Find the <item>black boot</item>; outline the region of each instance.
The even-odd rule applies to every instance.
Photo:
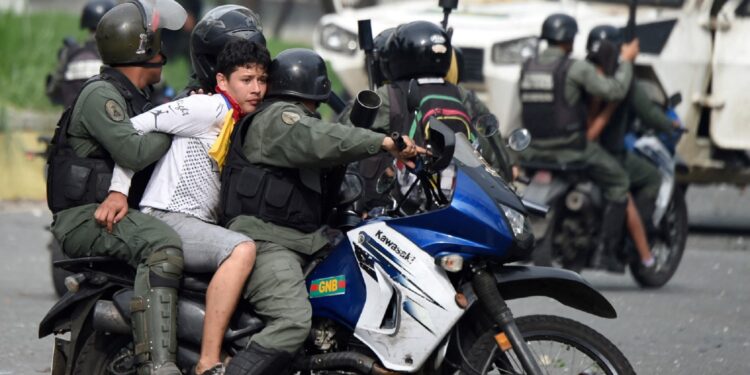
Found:
[[[247,348],[236,354],[229,363],[226,369],[226,375],[280,375],[289,374],[291,371],[292,355],[285,351],[265,348],[255,343],[251,343]]]
[[[621,202],[607,201],[602,212],[602,223],[597,248],[593,255],[591,262],[591,267],[596,268],[605,269],[616,272],[624,272],[624,264],[618,259],[616,255],[618,247],[622,245],[622,238],[627,205],[627,200]]]

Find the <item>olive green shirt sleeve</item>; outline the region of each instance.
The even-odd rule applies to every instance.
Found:
[[[607,101],[616,101],[621,100],[627,95],[633,75],[633,68],[632,63],[625,61],[621,62],[615,74],[611,77],[605,76],[598,73],[594,65],[587,61],[583,60],[575,60],[570,67],[568,73],[566,81],[566,99],[572,104],[577,102],[580,98],[580,94],[573,94],[571,90],[580,91],[576,88],[581,87],[589,94]]]
[[[71,139],[71,144],[79,155],[86,156],[95,150],[95,147],[85,147],[85,142],[75,142],[72,138],[92,138],[109,153],[115,162],[122,167],[137,171],[141,170],[161,158],[169,148],[171,143],[171,137],[165,134],[159,133],[140,134],[132,125],[126,111],[126,101],[112,85],[106,82],[98,82],[88,85],[82,92],[74,109],[73,118],[69,132]]]
[[[381,152],[384,135],[365,129],[361,129],[343,124],[324,121],[312,116],[303,109],[301,105],[285,102],[278,102],[257,115],[254,119],[246,136],[243,150],[250,162],[289,168],[326,168],[362,159]]]
[[[661,132],[671,132],[673,129],[673,122],[666,114],[663,108],[652,101],[650,99],[640,82],[636,81],[634,86],[631,100],[633,108],[636,114],[646,126]]]

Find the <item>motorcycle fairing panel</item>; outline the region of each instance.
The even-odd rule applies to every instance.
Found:
[[[315,281],[328,279],[334,277],[345,278],[346,293],[310,299],[316,316],[327,316],[351,326],[355,336],[370,348],[388,369],[399,371],[414,371],[420,368],[465,311],[458,307],[455,301],[456,291],[443,269],[437,266],[433,257],[383,221],[376,221],[347,232],[347,241],[341,243],[311,275],[308,288],[317,288]]]
[[[675,178],[674,173],[676,165],[674,158],[665,145],[655,136],[643,136],[636,141],[634,146],[638,153],[652,162],[659,170],[662,180],[655,204],[655,210],[651,218],[653,226],[658,226],[667,210],[672,196],[675,183]]]

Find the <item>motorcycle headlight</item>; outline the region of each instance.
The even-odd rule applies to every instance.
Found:
[[[499,205],[502,209],[513,232],[515,237],[518,237],[527,231],[528,227],[525,216],[521,213],[511,208],[501,204]]]
[[[537,48],[538,38],[534,36],[526,37],[494,44],[492,48],[492,62],[499,65],[510,64],[519,64],[534,55]]]
[[[325,48],[329,50],[350,55],[354,55],[356,53],[358,46],[358,42],[357,35],[334,24],[328,24],[322,27],[320,35],[320,44]]]

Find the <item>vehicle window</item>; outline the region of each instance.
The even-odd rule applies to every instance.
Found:
[[[750,0],[745,0],[740,3],[740,4],[736,10],[735,13],[738,17],[749,17],[750,15]]]
[[[637,5],[657,6],[673,8],[679,8],[683,6],[684,0],[639,0]],[[586,2],[595,2],[617,4],[622,4],[627,5],[631,2],[628,0],[580,0]]]

